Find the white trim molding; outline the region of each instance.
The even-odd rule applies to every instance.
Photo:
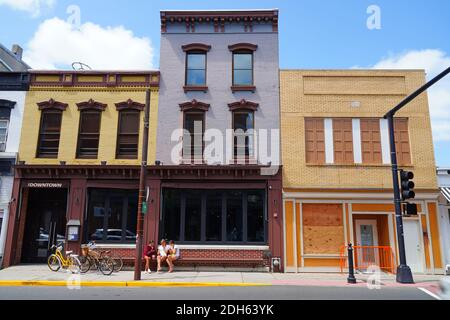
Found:
[[[388,121],[385,119],[380,119],[380,130],[381,140],[382,158],[383,164],[389,165],[391,164],[390,153],[390,143],[389,134]]]
[[[354,163],[357,164],[363,164],[362,155],[361,132],[360,125],[360,119],[352,119],[352,127],[353,141],[354,159]]]
[[[325,144],[325,149],[326,163],[329,164],[334,164],[334,146],[333,125],[333,119],[327,118],[324,121]]]

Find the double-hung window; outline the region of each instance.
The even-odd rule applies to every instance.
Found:
[[[233,121],[234,143],[234,159],[248,159],[254,157],[254,111],[243,110],[241,111],[233,111]]]
[[[101,115],[101,111],[97,110],[85,110],[80,112],[80,121],[78,141],[77,154],[77,158],[85,158],[96,159],[98,156],[100,133]]]
[[[253,86],[253,52],[245,51],[238,51],[233,53],[233,86]]]
[[[184,126],[183,149],[183,160],[192,161],[202,161],[203,157],[204,145],[204,119],[205,115],[203,111],[189,111],[184,113]]]
[[[40,158],[57,158],[58,156],[61,132],[62,115],[62,111],[53,109],[51,109],[42,111],[39,137],[37,157]]]
[[[0,152],[5,152],[6,150],[7,139],[8,133],[9,120],[5,119],[0,119]]]

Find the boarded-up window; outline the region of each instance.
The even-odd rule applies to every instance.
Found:
[[[339,254],[341,246],[345,245],[345,240],[343,220],[343,209],[341,204],[303,204],[302,208],[303,222],[303,230],[304,254]]]
[[[352,119],[333,119],[333,129],[334,151],[334,162],[337,164],[354,164],[353,142],[352,123]]]
[[[380,133],[380,119],[360,119],[361,140],[362,156],[362,160],[364,164],[381,164],[382,162],[381,134]]]
[[[397,154],[397,158],[398,164],[407,165],[411,164],[410,145],[409,140],[408,119],[395,119],[395,139]]]
[[[325,163],[325,142],[324,123],[324,119],[312,118],[305,118],[305,128],[306,150],[306,162],[310,164],[321,164]]]

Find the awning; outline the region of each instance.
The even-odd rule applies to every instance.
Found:
[[[441,192],[449,203],[450,201],[450,187],[443,187],[439,189],[441,190]]]

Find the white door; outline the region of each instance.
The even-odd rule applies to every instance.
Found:
[[[378,246],[378,239],[377,220],[356,220],[356,235],[357,241],[356,245],[360,247],[365,247],[356,250],[355,255],[359,266],[365,267],[366,268],[372,265],[379,265],[379,254],[377,249],[372,247]]]
[[[407,264],[411,269],[412,272],[417,273],[424,273],[423,263],[423,259],[422,242],[420,236],[420,231],[419,220],[405,219],[403,221],[404,232],[405,248],[406,254]]]

